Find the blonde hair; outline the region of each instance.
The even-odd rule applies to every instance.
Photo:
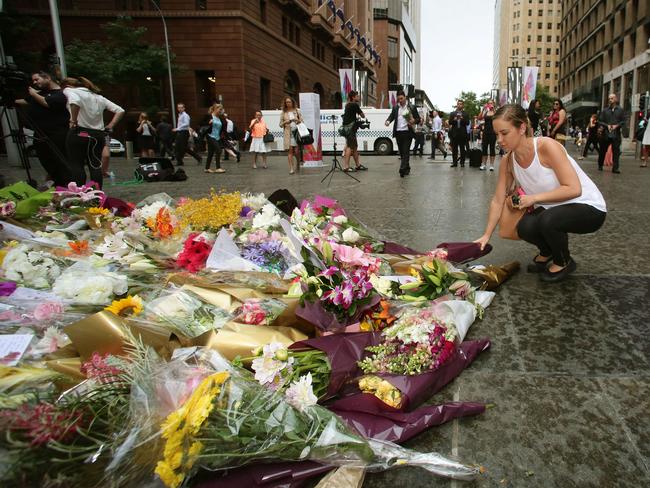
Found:
[[[62,82],[65,86],[76,87],[82,87],[86,88],[94,93],[99,94],[101,91],[101,89],[91,82],[91,81],[84,77],[72,78],[74,77],[66,77]]]
[[[223,105],[219,103],[215,103],[210,107],[208,112],[210,115],[214,115],[219,109],[223,109]]]
[[[532,137],[533,133],[532,126],[527,113],[519,104],[507,104],[498,108],[493,117],[493,120],[502,119],[510,123],[516,128],[520,128],[522,124],[526,124],[526,137]]]

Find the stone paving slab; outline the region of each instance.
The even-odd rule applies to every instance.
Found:
[[[603,228],[595,235],[571,237],[572,252],[579,269],[565,284],[547,285],[522,271],[502,287],[485,317],[470,330],[469,338],[490,337],[494,346],[432,401],[440,402],[454,399],[491,402],[495,406],[479,417],[459,420],[429,431],[408,442],[410,448],[437,451],[465,462],[484,465],[486,472],[477,482],[465,483],[435,478],[418,469],[406,468],[384,473],[368,474],[364,487],[592,487],[596,488],[650,486],[650,308],[650,241],[650,169],[639,169],[639,162],[629,157],[622,158],[621,175],[597,171],[594,155],[579,163],[599,186],[607,201],[609,213]],[[239,163],[225,162],[226,174],[207,174],[188,157],[185,168],[189,178],[186,182],[147,183],[136,186],[105,185],[109,195],[134,201],[163,190],[173,196],[203,196],[212,189],[270,192],[287,187],[299,200],[318,193],[336,198],[355,216],[388,239],[425,251],[444,241],[471,241],[481,234],[497,174],[450,167],[448,161],[429,162],[414,157],[410,177],[399,178],[397,157],[362,157],[370,171],[356,174],[361,184],[337,172],[329,185],[319,183],[327,168],[304,170],[289,176],[286,158],[280,154],[269,157],[269,170],[251,168],[249,154]],[[481,261],[487,265],[519,260],[524,266],[535,253],[529,244],[500,240],[495,234],[493,252]],[[117,158],[112,163],[118,182],[130,179],[136,163]],[[0,159],[0,170],[11,182],[23,176],[21,170]]]

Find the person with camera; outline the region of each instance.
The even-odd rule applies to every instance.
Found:
[[[452,162],[451,167],[457,167],[460,161],[461,168],[465,166],[466,152],[469,137],[468,134],[468,127],[470,123],[468,114],[464,109],[464,100],[457,100],[457,110],[450,113],[449,121],[449,135],[452,148]],[[459,149],[460,151],[460,160],[459,157]]]
[[[393,108],[384,125],[388,126],[394,121],[393,132],[393,136],[396,140],[400,155],[400,168],[399,170],[400,178],[410,174],[410,147],[415,135],[415,127],[420,121],[420,117],[417,110],[407,99],[404,91],[400,89],[397,93],[397,103]]]
[[[67,97],[70,116],[70,129],[67,135],[66,146],[73,181],[80,185],[85,185],[87,178],[85,166],[88,165],[91,180],[97,183],[101,189],[103,183],[102,160],[102,153],[108,137],[112,132],[114,127],[124,115],[124,109],[106,98],[100,95],[100,89],[89,80],[82,77],[77,78],[65,78],[64,83],[64,93]],[[114,114],[109,124],[104,124],[104,111],[109,111]]]
[[[569,251],[568,233],[586,234],[596,232],[604,223],[607,211],[604,198],[594,183],[559,142],[547,137],[533,137],[531,126],[525,110],[517,104],[507,104],[497,110],[492,118],[499,145],[508,152],[499,168],[497,185],[489,209],[485,233],[475,241],[484,248],[498,224],[502,233],[508,222],[514,225],[514,220],[506,219],[512,209],[526,210],[516,224],[516,236],[538,247],[538,253],[526,270],[531,273],[539,273],[543,282],[560,282],[577,269]]]
[[[138,134],[138,143],[142,158],[151,157],[155,157],[154,150],[155,145],[154,138],[156,131],[155,129],[149,120],[148,116],[145,112],[141,112],[138,121],[138,127],[135,129]]]
[[[366,117],[361,109],[358,100],[358,93],[353,90],[348,93],[348,101],[345,106],[344,112],[342,118],[342,126],[351,126],[351,129],[346,137],[346,144],[344,152],[343,171],[348,172],[352,171],[350,164],[350,158],[353,157],[355,164],[356,171],[364,171],[369,169],[359,162],[359,156],[357,136],[357,132],[359,128],[358,119]]]
[[[43,71],[32,73],[32,85],[28,89],[27,98],[15,100],[15,105],[26,108],[28,126],[34,130],[34,140],[33,145],[42,167],[57,186],[66,186],[72,179],[71,172],[66,159],[66,140],[70,116],[67,106],[67,99],[61,88],[50,74]]]
[[[625,115],[623,110],[618,104],[618,98],[616,94],[612,93],[608,97],[608,107],[603,108],[600,113],[598,119],[599,126],[603,128],[601,138],[599,142],[599,147],[598,170],[602,171],[607,151],[610,145],[612,146],[613,165],[611,173],[620,174],[619,163],[621,151],[621,131],[622,127],[625,123]]]

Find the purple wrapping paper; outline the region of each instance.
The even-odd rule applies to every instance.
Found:
[[[447,260],[453,263],[462,264],[475,260],[490,253],[492,249],[491,245],[487,244],[483,250],[480,249],[480,244],[472,242],[453,242],[449,243],[441,243],[435,247],[447,249],[448,253]]]
[[[331,368],[330,381],[325,399],[333,397],[346,382],[360,374],[357,362],[364,357],[366,347],[378,344],[381,340],[381,332],[358,332],[325,336],[297,342],[291,345],[290,349],[298,349],[311,348],[321,350],[327,355]]]
[[[8,281],[6,282],[0,282],[0,297],[2,297],[9,296],[13,294],[17,287],[17,283]]]
[[[416,407],[431,397],[454,379],[467,367],[472,363],[479,353],[490,347],[490,340],[486,338],[474,341],[465,341],[460,345],[456,354],[446,363],[437,370],[412,376],[405,375],[375,374],[390,383],[401,391],[403,399],[400,411],[407,411]],[[341,393],[347,397],[352,397],[361,403],[363,395],[356,385],[355,387],[346,389]]]
[[[264,464],[255,464],[234,469],[227,472],[217,472],[201,471],[194,486],[198,488],[254,488],[258,487],[269,488],[300,488],[308,479],[335,469],[335,466],[329,466],[310,461],[302,461],[298,462],[283,462]]]
[[[456,418],[477,415],[485,411],[485,405],[481,403],[467,402],[454,402],[438,405],[423,406],[409,413],[404,413],[386,405],[372,394],[359,394],[339,400],[327,407],[332,411],[345,420],[350,427],[356,430],[364,437],[400,443],[407,441],[421,432],[431,427],[440,425]]]
[[[394,254],[417,255],[421,255],[426,253],[420,252],[406,246],[401,245],[393,242],[387,241],[383,241],[384,246],[383,253],[386,254]]]
[[[341,330],[350,325],[358,322],[365,311],[377,305],[382,298],[378,295],[374,295],[368,304],[359,307],[354,315],[342,323],[337,319],[336,315],[324,309],[320,301],[310,302],[306,301],[296,309],[295,315],[311,323],[322,332],[329,332],[333,333]]]
[[[111,210],[116,208],[116,215],[120,217],[126,217],[130,216],[134,208],[134,206],[120,199],[109,197],[108,196],[102,205],[102,207]]]

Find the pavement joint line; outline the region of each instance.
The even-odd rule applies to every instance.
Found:
[[[506,315],[507,319],[506,324],[508,331],[512,333],[511,335],[513,339],[514,348],[516,352],[516,359],[517,363],[523,372],[525,368],[520,352],[520,346],[519,339],[513,318],[510,303],[511,303],[511,299],[508,288],[506,287],[501,289],[502,298],[505,304],[506,308]]]
[[[459,419],[457,418],[453,420],[452,431],[452,445],[451,454],[453,459],[458,459],[459,451],[460,426]],[[460,386],[457,386],[454,391],[453,400],[455,402],[460,402]],[[457,488],[458,484],[457,480],[451,479],[451,488]]]
[[[650,374],[646,373],[638,374],[609,374],[605,373],[601,374],[575,373],[571,373],[559,371],[551,371],[547,372],[543,371],[483,371],[468,369],[464,371],[464,377],[497,375],[508,376],[536,376],[540,377],[545,376],[550,378],[554,377],[569,378],[584,379],[584,378],[597,380],[601,379],[606,380],[634,380],[641,379],[643,380],[650,379]]]

